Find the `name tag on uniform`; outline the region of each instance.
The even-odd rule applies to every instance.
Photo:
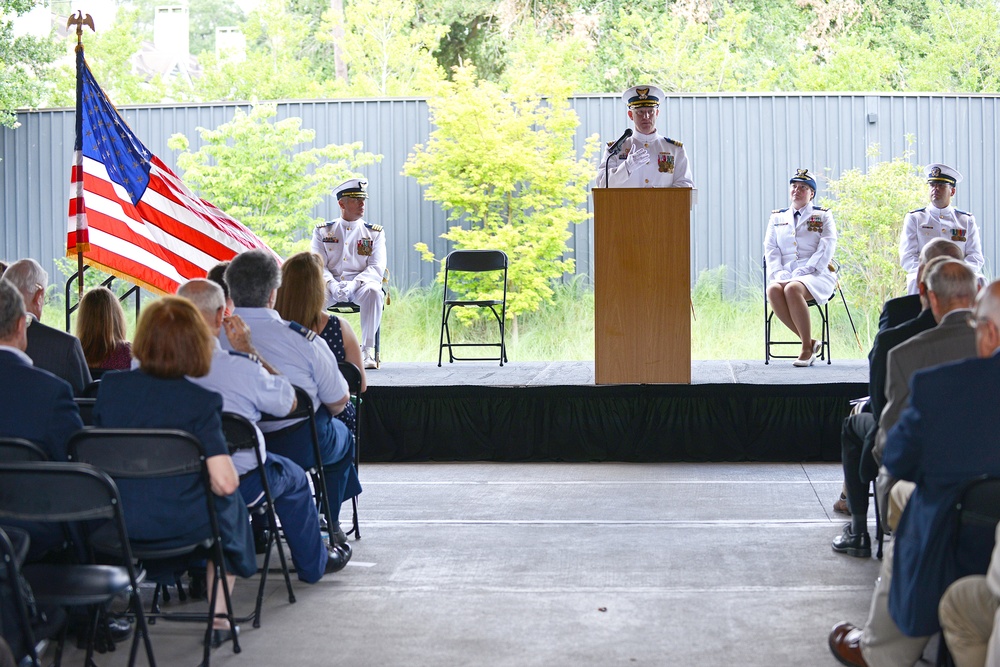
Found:
[[[966,242],[967,238],[966,234],[966,230],[962,229],[950,229],[951,239],[954,242]]]
[[[323,243],[331,243],[335,244],[340,242],[340,241],[337,237],[331,236],[327,236],[329,237],[324,237],[322,240]]]
[[[359,255],[368,256],[372,255],[373,249],[372,239],[368,238],[361,238],[357,243],[357,251]]]
[[[816,217],[815,216],[810,218],[807,222],[807,231],[811,232],[815,232],[822,233],[824,227],[822,218]]]
[[[774,223],[774,225],[775,227],[780,226],[787,226],[790,224],[787,222],[778,222]]]

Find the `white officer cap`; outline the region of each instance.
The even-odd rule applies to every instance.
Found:
[[[338,200],[345,197],[367,199],[368,197],[367,191],[368,181],[362,178],[354,178],[346,181],[337,187],[334,192]]]
[[[963,177],[958,171],[944,164],[936,163],[927,166],[927,183],[948,183],[953,186],[962,181]]]
[[[651,85],[639,85],[627,89],[622,95],[622,99],[629,109],[643,107],[658,107],[664,98],[664,93],[661,88]]]

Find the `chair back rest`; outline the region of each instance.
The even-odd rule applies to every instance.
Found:
[[[96,398],[100,388],[100,379],[95,379],[84,387],[79,394],[79,398]]]
[[[250,421],[241,415],[229,412],[222,412],[222,428],[230,453],[242,450],[256,449],[259,444],[256,428]]]
[[[49,457],[42,449],[33,443],[25,439],[19,438],[5,437],[0,439],[0,462],[9,463],[24,463],[48,461]]]
[[[981,477],[967,484],[962,493],[956,507],[959,513],[959,524],[960,528],[965,525],[979,525],[994,529],[1000,521],[1000,478],[986,477]]]
[[[502,270],[506,270],[508,266],[508,257],[503,251],[495,250],[453,250],[446,258],[446,271],[459,271],[476,272]]]
[[[278,416],[266,414],[262,414],[261,421],[280,421],[307,418],[311,418],[314,412],[311,398],[306,390],[298,386],[293,385],[296,399],[296,407],[290,414],[283,416]],[[297,428],[300,424],[295,424],[292,428]]]
[[[79,431],[71,437],[68,446],[70,459],[96,466],[116,479],[152,479],[199,473],[204,467],[205,455],[201,443],[192,435],[184,431],[169,429],[128,429],[92,428]]]
[[[361,388],[362,378],[360,370],[352,363],[348,361],[339,361],[338,366],[340,371],[348,385],[351,396],[358,396],[361,392]]]
[[[0,463],[0,520],[12,520],[34,522],[72,522],[114,518],[121,503],[117,487],[108,475],[91,465],[78,463],[46,462],[27,463]]]
[[[76,397],[74,400],[78,408],[84,426],[94,426],[93,413],[96,402],[96,398]]]

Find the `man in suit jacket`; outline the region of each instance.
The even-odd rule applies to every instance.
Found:
[[[870,453],[873,446],[879,417],[884,406],[886,369],[886,361],[889,350],[912,337],[935,326],[933,315],[930,311],[925,288],[922,284],[920,298],[924,309],[919,316],[895,327],[880,331],[876,337],[869,355],[870,370],[869,391],[869,402],[870,410],[851,415],[844,420],[842,430],[842,463],[844,471],[844,499],[853,523],[857,519],[858,524],[852,528],[860,543],[850,545],[850,550],[844,549],[848,554],[860,557],[870,557],[870,540],[865,545],[863,536],[867,531],[866,520],[868,509],[868,491],[870,483],[876,476],[878,467]],[[922,275],[930,263],[943,256],[953,257],[961,253],[957,246],[943,239],[938,239],[928,244],[922,251],[918,275]],[[841,511],[836,501],[834,511]]]
[[[16,288],[4,279],[0,279],[0,377],[4,378],[0,386],[0,436],[25,438],[40,446],[53,460],[66,461],[66,445],[69,437],[83,426],[69,384],[45,371],[33,367],[32,360],[24,353],[27,346],[27,318],[22,299]]]
[[[913,376],[910,403],[886,438],[884,465],[893,476],[917,483],[885,556],[867,622],[862,630],[849,623],[840,623],[830,634],[829,645],[836,658],[846,665],[899,666],[917,663],[930,636],[939,630],[937,608],[945,588],[961,576],[985,572],[993,544],[992,531],[977,534],[964,530],[956,544],[954,505],[964,484],[981,475],[1000,476],[1000,449],[993,438],[983,436],[1000,431],[1000,415],[995,405],[1000,385],[1000,282],[993,282],[980,294],[974,314],[978,357],[920,371]]]
[[[79,394],[92,380],[80,341],[74,336],[41,323],[48,275],[34,259],[22,259],[10,265],[4,275],[21,293],[26,309],[34,317],[28,329],[28,343],[26,352],[36,367],[46,370],[70,383],[74,393]]]

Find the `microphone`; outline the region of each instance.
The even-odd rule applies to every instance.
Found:
[[[623,134],[612,144],[609,147],[608,152],[609,156],[618,153],[624,143],[628,138],[632,136],[633,130],[629,128],[625,130]]]

